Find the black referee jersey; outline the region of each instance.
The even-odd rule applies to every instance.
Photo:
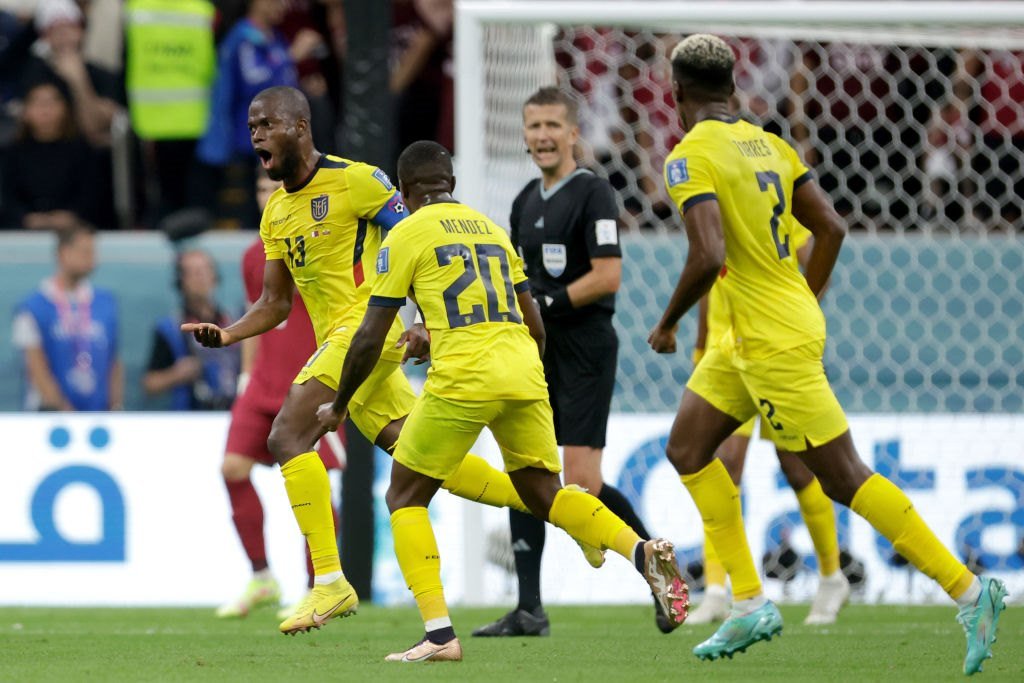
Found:
[[[577,169],[549,189],[544,189],[540,178],[530,181],[513,201],[510,220],[511,240],[521,254],[533,294],[537,298],[564,288],[591,270],[590,259],[596,257],[621,257],[618,233],[618,212],[613,189],[608,181],[585,169]],[[609,317],[614,312],[615,296],[611,294],[591,304],[554,316],[558,322],[572,322],[594,316]]]

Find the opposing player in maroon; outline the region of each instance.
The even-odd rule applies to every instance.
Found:
[[[216,615],[223,617],[245,617],[253,607],[270,604],[277,605],[281,599],[279,587],[269,570],[263,532],[264,518],[263,507],[249,476],[255,463],[271,466],[277,463],[267,449],[267,441],[274,418],[279,411],[295,376],[316,348],[311,321],[300,297],[296,293],[289,318],[277,328],[243,342],[243,383],[233,407],[222,471],[231,504],[233,522],[253,570],[253,576],[242,595],[219,608]],[[256,239],[245,252],[242,262],[242,273],[248,302],[253,303],[261,294],[265,260],[262,241]],[[337,436],[332,432],[320,442],[317,450],[327,470],[341,469],[337,455],[342,449]],[[264,176],[258,180],[257,187],[263,200],[280,184]],[[306,563],[311,586],[313,574],[307,546]]]

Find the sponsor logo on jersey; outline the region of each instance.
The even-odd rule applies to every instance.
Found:
[[[565,270],[567,262],[567,253],[565,245],[559,244],[542,244],[542,261],[545,269],[552,277],[559,277]]]
[[[381,169],[377,169],[372,173],[372,177],[379,181],[383,185],[386,190],[392,190],[393,186],[389,178],[385,172]]]
[[[376,270],[377,274],[383,274],[388,272],[389,268],[389,247],[380,248],[376,262]]]
[[[595,222],[595,232],[596,242],[598,246],[607,245],[614,245],[618,243],[617,225],[615,219],[600,219]]]
[[[684,158],[671,161],[666,168],[666,174],[669,186],[672,187],[688,181],[689,177],[687,167],[687,160]]]
[[[314,221],[322,221],[327,216],[329,204],[329,195],[323,194],[310,200],[311,202],[311,214]]]

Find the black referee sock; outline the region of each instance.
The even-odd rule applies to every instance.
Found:
[[[540,585],[540,575],[541,561],[545,538],[545,523],[534,516],[510,509],[509,514],[512,546],[518,582],[519,598],[517,609],[525,610],[532,613],[541,606]]]
[[[643,539],[647,541],[651,538],[643,523],[624,494],[609,484],[603,483],[598,499],[611,511],[619,517]]]

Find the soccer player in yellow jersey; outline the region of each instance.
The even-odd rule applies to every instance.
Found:
[[[661,353],[675,352],[678,319],[705,294],[718,277],[733,325],[699,363],[688,383],[669,437],[666,453],[696,503],[709,536],[732,581],[734,600],[731,615],[709,639],[693,648],[699,658],[725,657],[782,631],[782,619],[776,607],[765,599],[743,528],[738,492],[721,461],[712,457],[722,442],[753,415],[760,414],[777,446],[800,455],[829,496],[868,520],[908,561],[939,584],[961,608],[958,617],[968,636],[964,672],[974,674],[989,655],[1007,590],[999,579],[976,577],[942,545],[899,488],[867,467],[855,450],[843,412],[829,386],[822,364],[826,324],[816,298],[832,271],[847,228],[791,146],[757,126],[730,116],[728,101],[733,92],[734,52],[717,37],[699,33],[679,42],[672,54],[673,93],[686,135],[665,161],[665,179],[672,199],[683,215],[689,244],[686,262],[671,300],[648,340]],[[805,275],[788,263],[796,222],[810,230],[815,238]]]
[[[329,619],[354,613],[359,599],[342,572],[330,502],[330,480],[313,447],[324,432],[316,419],[316,407],[334,396],[343,360],[366,309],[382,232],[407,215],[401,196],[383,172],[369,165],[322,154],[315,149],[309,127],[309,105],[303,94],[294,88],[276,87],[261,91],[250,105],[249,122],[253,147],[269,177],[284,183],[268,200],[260,228],[267,258],[262,295],[240,320],[224,329],[208,323],[182,325],[204,346],[222,347],[273,329],[287,318],[296,287],[309,313],[319,347],[298,374],[271,429],[267,447],[280,465],[293,512],[309,546],[315,575],[313,589],[280,626],[282,632],[292,634],[318,628]],[[427,342],[421,325],[406,333],[397,319],[386,330],[387,346],[377,357],[372,375],[351,400],[350,411],[353,422],[368,439],[387,451],[391,451],[416,398],[399,366],[404,357],[400,345],[409,342],[405,355],[417,355]],[[482,459],[471,455],[444,483],[444,488],[459,496],[487,504],[526,510],[507,474],[496,470]]]
[[[824,493],[818,481],[798,456],[776,447],[780,468],[796,495],[800,512],[813,543],[820,575],[817,592],[804,624],[821,625],[834,623],[840,609],[849,597],[850,585],[840,568],[840,553],[832,501]],[[729,599],[726,587],[726,571],[705,532],[704,550],[704,570],[705,586],[704,599],[688,618],[689,624],[703,624],[721,621],[729,616]],[[720,338],[732,325],[728,304],[716,279],[716,283],[700,301],[697,338],[694,353],[695,365],[699,363],[706,350],[717,345]],[[757,419],[752,417],[722,443],[716,454],[727,470],[733,483],[738,487],[742,476],[748,447]],[[805,266],[811,250],[811,233],[801,226],[795,225],[791,240],[791,255],[783,260],[794,266]],[[762,435],[770,439],[768,424],[761,422]]]
[[[400,306],[411,295],[422,311],[431,337],[432,368],[396,447],[387,499],[399,565],[419,607],[426,631],[424,638],[408,650],[387,656],[388,662],[459,661],[463,655],[448,614],[440,578],[440,558],[426,507],[443,481],[453,474],[485,426],[495,435],[514,486],[533,513],[593,546],[611,549],[634,562],[675,627],[686,618],[687,588],[680,576],[672,544],[661,539],[645,541],[597,499],[581,490],[562,488],[552,412],[539,351],[545,331],[518,256],[507,234],[488,218],[451,198],[455,183],[449,153],[437,143],[421,141],[408,146],[398,161],[400,187],[412,214],[387,236],[377,258],[376,277],[367,312],[346,356],[335,401],[323,404],[317,414],[324,429],[335,429],[372,373]]]

